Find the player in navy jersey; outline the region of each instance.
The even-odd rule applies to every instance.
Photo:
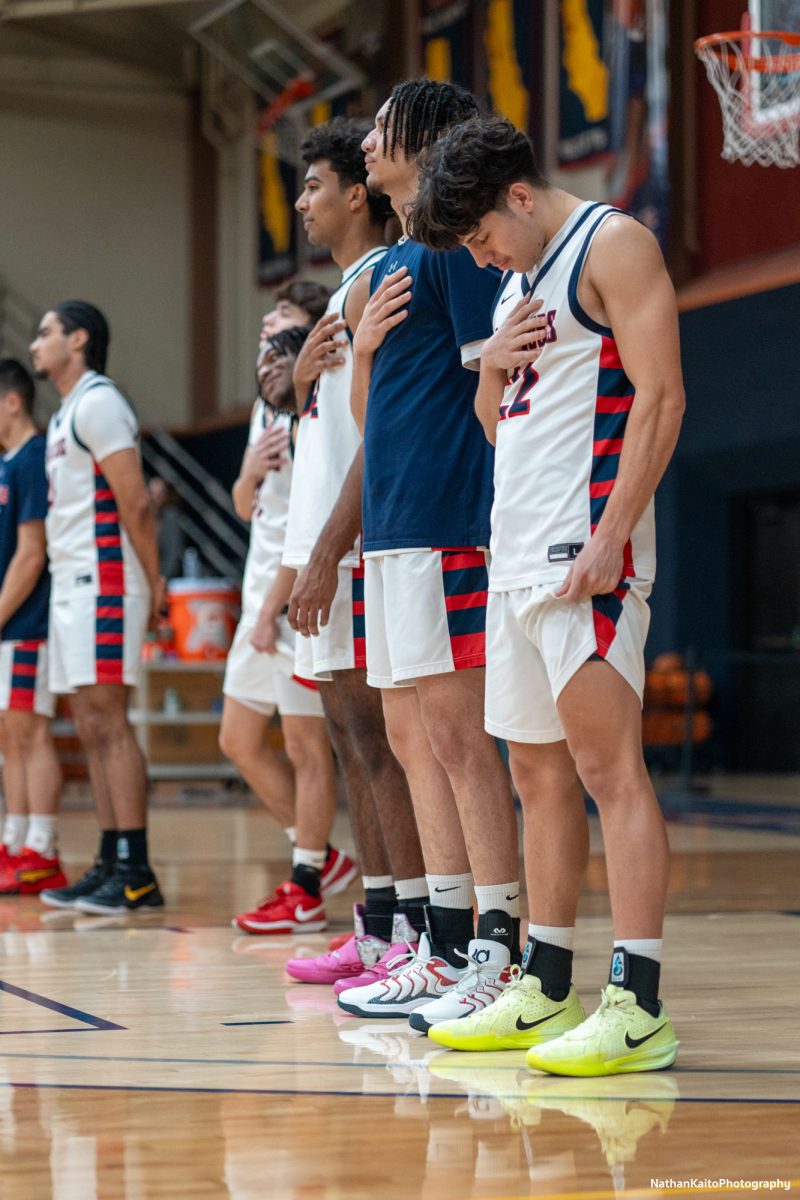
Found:
[[[370,297],[354,340],[353,413],[364,430],[363,536],[368,681],[381,689],[389,741],[408,778],[425,859],[431,902],[417,962],[387,982],[342,992],[338,1004],[347,1011],[364,1016],[409,1014],[414,1028],[425,1030],[430,1020],[453,1011],[470,1011],[465,995],[479,1006],[518,949],[519,896],[516,827],[509,784],[493,741],[483,730],[484,636],[493,457],[473,412],[479,345],[491,334],[490,309],[498,278],[495,271],[478,271],[467,252],[436,254],[406,236],[404,216],[417,188],[417,156],[449,126],[477,113],[475,99],[456,85],[421,79],[397,85],[364,143],[370,187],[389,196],[405,230],[373,273]],[[477,938],[473,937],[473,875],[479,912]]]
[[[3,785],[6,810],[0,852],[0,894],[31,894],[66,883],[56,850],[56,818],[61,788],[61,772],[49,727],[55,704],[47,680],[47,642],[50,581],[47,565],[44,521],[47,513],[47,481],[45,471],[45,440],[34,423],[34,382],[27,370],[14,359],[0,360],[0,523],[0,726],[3,738]]]
[[[312,635],[296,638],[296,674],[317,680],[345,783],[355,842],[363,874],[365,904],[355,906],[356,934],[332,954],[289,961],[286,972],[305,981],[333,983],[360,975],[395,944],[418,940],[427,892],[423,861],[405,777],[388,745],[379,696],[365,684],[363,566],[360,556],[360,515],[356,504],[355,521],[339,524],[333,513],[362,442],[350,410],[351,340],[368,297],[371,272],[386,252],[383,232],[389,208],[387,200],[367,193],[362,141],[370,125],[366,122],[339,117],[312,130],[300,148],[306,171],[303,190],[295,204],[312,245],[328,245],[343,278],[298,356],[294,374],[299,418],[282,569],[287,586],[298,576],[292,594],[273,592],[271,621],[286,598],[295,625],[299,608],[313,606],[313,598],[329,581],[331,598],[325,617]]]
[[[460,1049],[486,1049],[526,1044],[518,1029],[530,1027],[528,1063],[535,1069],[580,1076],[658,1069],[674,1063],[678,1042],[658,993],[669,854],[665,826],[642,755],[641,716],[649,594],[655,574],[654,492],[676,444],[684,406],[675,297],[658,245],[648,229],[608,205],[582,201],[541,178],[528,139],[501,117],[468,122],[436,144],[426,164],[410,225],[426,244],[440,248],[467,246],[478,264],[494,263],[506,270],[494,310],[495,334],[483,345],[477,411],[496,452],[487,646],[486,728],[508,739],[513,774],[529,825],[537,831],[526,861],[532,925],[523,961],[524,973],[484,1015],[432,1031],[433,1040]],[[605,844],[615,938],[608,984],[598,1011],[585,1020],[571,980],[575,913],[588,850],[585,810],[575,771],[599,809]]]
[[[63,302],[44,313],[30,350],[36,375],[51,380],[62,400],[48,427],[47,461],[49,504],[46,528],[52,582],[49,635],[49,674],[51,691],[69,696],[78,735],[85,749],[101,835],[98,860],[84,876],[69,887],[48,889],[40,897],[47,904],[101,914],[162,906],[163,899],[148,860],[146,766],[127,716],[129,689],[138,680],[145,629],[155,628],[163,601],[164,582],[159,575],[155,523],[140,463],[137,421],[130,402],[104,374],[109,340],[108,322],[95,306],[80,300]]]

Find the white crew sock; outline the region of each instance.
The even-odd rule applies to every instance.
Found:
[[[377,889],[389,888],[394,886],[394,881],[393,876],[389,875],[379,876],[368,876],[364,875],[362,878],[362,885],[365,892],[368,889],[372,890]]]
[[[28,816],[8,813],[4,817],[2,841],[9,854],[18,855],[25,843],[26,832],[28,824]]]
[[[26,839],[26,845],[44,857],[49,858],[55,857],[56,851],[56,826],[57,818],[55,814],[44,815],[36,814],[30,814]]]
[[[614,949],[624,948],[628,953],[649,958],[661,964],[662,956],[663,939],[614,939]]]
[[[426,878],[428,886],[431,904],[437,907],[460,909],[472,908],[473,902],[473,878],[471,872],[461,874],[451,875],[441,875],[427,874]]]
[[[475,885],[475,892],[479,915],[495,910],[504,912],[512,918],[519,918],[519,880],[509,883],[490,885]]]
[[[321,850],[321,851],[306,849],[295,846],[292,852],[292,866],[304,865],[321,872],[327,859],[327,850]]]
[[[283,829],[291,845],[294,847],[296,843],[296,829],[294,826],[290,826]]]
[[[563,948],[570,951],[574,950],[575,927],[552,927],[528,923],[528,938]]]
[[[398,902],[428,897],[428,882],[425,876],[415,878],[402,880],[396,880],[394,884]]]

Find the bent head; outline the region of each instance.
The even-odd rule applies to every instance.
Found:
[[[390,195],[406,188],[416,172],[416,161],[419,155],[451,126],[477,116],[479,110],[476,99],[469,92],[457,85],[423,78],[406,81],[397,85],[377,113],[374,126],[362,142],[370,190]]]
[[[0,359],[0,444],[7,448],[13,443],[15,431],[32,423],[35,397],[35,387],[33,378],[23,365],[15,359]]]
[[[296,280],[285,285],[276,293],[276,307],[262,318],[260,341],[264,343],[267,339],[280,331],[298,327],[311,326],[325,313],[331,292],[329,288],[313,281],[303,280]]]
[[[479,266],[493,265],[501,270],[530,271],[547,240],[540,202],[542,193],[551,187],[538,169],[529,139],[504,118],[490,117],[471,120],[448,131],[427,153],[421,167],[419,187],[408,217],[410,235],[433,249],[451,249],[461,245],[467,246]]]

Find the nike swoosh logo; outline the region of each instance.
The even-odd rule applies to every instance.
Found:
[[[520,893],[517,893],[512,896],[506,895],[505,899],[508,901],[512,901],[518,898],[519,894]]]
[[[311,910],[304,912],[298,909],[294,911],[293,918],[301,923],[305,923],[318,917],[322,910],[322,906],[319,906]]]
[[[536,1020],[530,1023],[523,1021],[521,1017],[517,1017],[516,1026],[519,1031],[527,1031],[557,1016],[566,1009],[561,1009],[554,1013]]]
[[[56,868],[49,868],[45,869],[18,871],[17,876],[18,882],[29,883],[35,883],[44,879],[52,877],[58,873]]]
[[[453,885],[455,886],[444,888],[434,887],[434,891],[437,893],[451,892],[449,891],[457,890],[459,885]]]
[[[126,884],[124,892],[126,900],[133,902],[156,889],[156,885],[154,881],[138,889],[134,889]]]
[[[625,1043],[630,1048],[635,1048],[641,1045],[653,1037],[665,1027],[666,1021],[662,1026],[641,1038],[631,1038],[627,1031],[625,1035]]]

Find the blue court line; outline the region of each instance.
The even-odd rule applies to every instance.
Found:
[[[60,1003],[30,991],[4,981],[0,980],[0,990],[17,997],[81,1022],[86,1025],[98,1030],[124,1030],[126,1027]]]
[[[14,1052],[0,1052],[0,1059],[19,1058],[64,1061],[116,1062],[196,1065],[254,1066],[308,1068],[368,1069],[386,1069],[397,1064],[390,1061],[367,1063],[352,1063],[325,1061],[244,1059],[168,1058],[140,1056],[79,1055]],[[680,1067],[669,1074],[681,1075],[725,1075],[788,1076],[800,1075],[800,1069],[718,1068]],[[505,1065],[493,1063],[482,1064],[471,1064],[464,1070],[515,1071],[522,1069],[518,1060]],[[421,1062],[417,1064],[403,1064],[422,1068],[426,1065]]]
[[[240,1026],[248,1026],[281,1025],[294,1023],[290,1020],[285,1019],[281,1020],[246,1021],[221,1022],[221,1025],[229,1027]]]
[[[236,1094],[290,1096],[307,1096],[369,1098],[383,1097],[388,1098],[409,1098],[408,1091],[369,1092],[334,1090],[299,1090],[272,1088],[239,1088],[181,1087],[177,1086],[74,1084],[0,1081],[0,1087],[42,1090],[69,1090],[185,1094]],[[670,1097],[669,1102],[689,1104],[725,1104],[800,1105],[800,1099],[765,1099],[746,1097],[729,1098],[709,1097]],[[454,1093],[433,1093],[427,1099],[464,1099],[464,1092]],[[519,1099],[519,1093],[492,1093],[495,1099]],[[570,1100],[612,1100],[605,1096],[575,1097]],[[620,1102],[630,1103],[631,1096],[612,1098]]]

